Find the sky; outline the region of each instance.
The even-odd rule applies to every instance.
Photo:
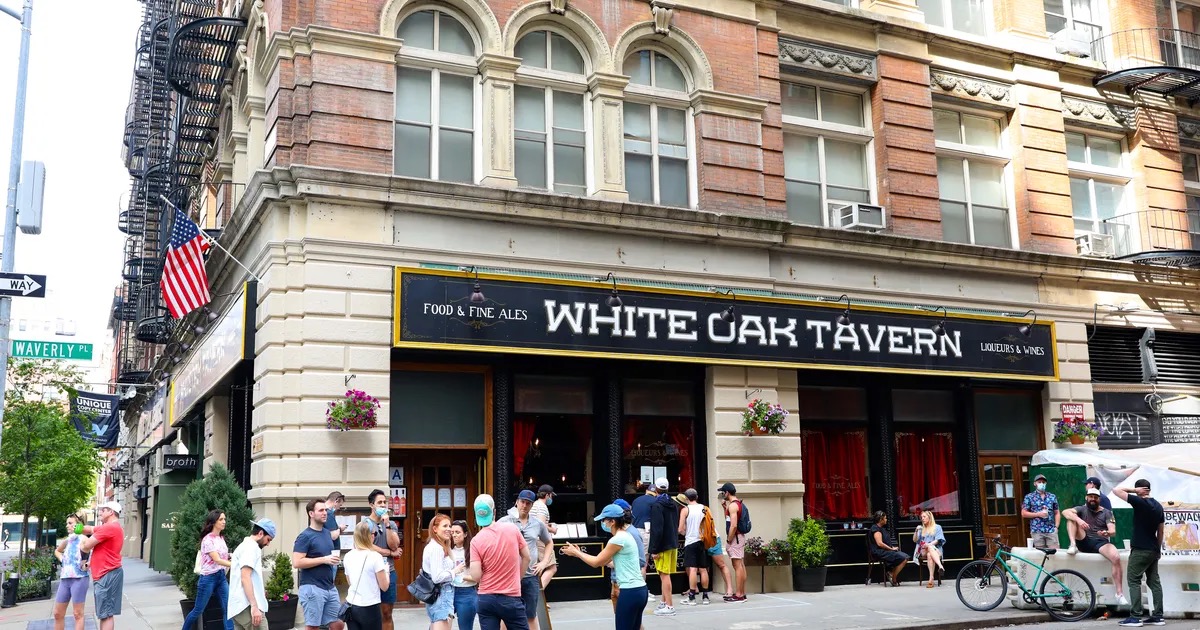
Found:
[[[48,275],[46,299],[13,298],[13,338],[46,339],[96,344],[96,355],[112,335],[106,331],[113,292],[120,282],[124,235],[116,229],[119,207],[129,192],[130,179],[121,157],[124,120],[131,81],[136,32],[141,20],[141,4],[135,0],[34,0],[23,159],[46,163],[43,229],[40,235],[17,234],[13,271]],[[0,174],[7,189],[21,24],[0,12]],[[73,337],[18,332],[18,320],[57,320],[75,320],[77,332]],[[0,0],[0,4],[20,12],[23,0]]]

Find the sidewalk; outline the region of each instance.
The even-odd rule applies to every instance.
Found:
[[[117,619],[117,627],[123,630],[147,630],[182,626],[182,617],[178,603],[182,596],[168,575],[155,572],[142,560],[126,558],[122,561],[125,577],[122,613]],[[53,599],[20,603],[14,608],[0,609],[0,630],[50,630],[53,626]],[[90,589],[84,611],[88,617],[87,628],[95,628],[93,596]],[[73,618],[68,606],[67,617],[67,627],[72,628]]]

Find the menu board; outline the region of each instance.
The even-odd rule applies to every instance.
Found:
[[[1163,415],[1161,418],[1163,438],[1163,443],[1200,443],[1200,416],[1172,415]]]

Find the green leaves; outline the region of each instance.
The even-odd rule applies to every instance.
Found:
[[[292,590],[294,582],[290,554],[280,551],[268,555],[267,559],[270,565],[270,574],[264,586],[268,601],[277,601],[284,600]]]
[[[195,558],[200,546],[200,534],[210,510],[221,510],[226,516],[226,528],[223,535],[231,551],[250,533],[253,513],[249,507],[245,493],[237,484],[231,473],[222,464],[215,464],[210,472],[202,478],[191,482],[184,491],[179,510],[175,515],[171,544],[172,563],[170,572],[173,580],[188,599],[195,599],[198,577],[193,571]]]
[[[812,568],[824,566],[830,552],[830,545],[823,521],[808,517],[804,519],[792,518],[789,524],[787,537],[791,550],[792,565],[802,568]]]

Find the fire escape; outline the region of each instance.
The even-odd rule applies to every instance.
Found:
[[[127,201],[118,218],[118,227],[127,237],[124,250],[123,281],[113,308],[113,318],[121,323],[118,333],[118,383],[145,384],[160,377],[161,346],[170,342],[179,322],[171,318],[165,306],[160,285],[173,212],[165,199],[186,212],[199,200],[196,194],[202,171],[216,141],[221,94],[245,21],[217,15],[218,0],[143,0],[143,19],[137,35],[134,72],[124,134],[124,157],[132,181]]]

